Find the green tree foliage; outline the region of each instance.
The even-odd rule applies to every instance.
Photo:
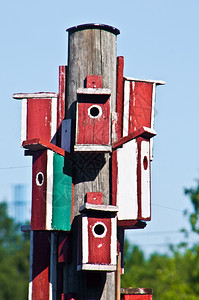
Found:
[[[122,287],[128,288],[129,287],[134,287],[153,288],[153,300],[199,300],[199,247],[197,244],[188,250],[186,243],[181,243],[175,248],[171,244],[170,251],[172,251],[172,255],[161,255],[157,253],[153,254],[146,260],[143,253],[137,246],[130,245],[126,240],[125,249],[125,273],[122,277]],[[189,221],[192,231],[199,234],[199,181],[198,179],[196,187],[184,190],[185,193],[189,198],[193,207],[193,213],[188,214],[187,210],[185,214],[189,216]],[[188,233],[184,228],[183,231],[187,233],[186,238],[188,238]]]
[[[151,255],[148,259],[145,259],[142,251],[136,246],[131,246],[127,241],[125,247],[126,248],[125,259],[125,272],[122,276],[122,287],[126,288],[131,287],[137,288],[140,287],[153,289],[153,300],[194,300],[199,299],[199,246],[196,246],[191,249],[187,249],[182,253],[179,251],[173,251],[173,255],[171,256],[156,254]]]
[[[199,179],[197,182],[197,186],[195,188],[191,188],[187,189],[187,188],[184,190],[185,194],[189,196],[189,198],[191,201],[194,211],[194,212],[189,215],[189,220],[191,227],[193,231],[194,232],[199,233]],[[187,212],[186,213],[187,215]]]
[[[22,300],[27,299],[28,291],[29,269],[29,236],[20,232],[17,225],[12,218],[8,217],[7,210],[7,205],[4,203],[0,203],[0,300],[18,299]]]

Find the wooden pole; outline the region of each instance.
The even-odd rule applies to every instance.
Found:
[[[74,155],[73,168],[73,223],[72,227],[73,239],[73,258],[70,264],[65,265],[64,272],[64,294],[75,293],[78,300],[91,299],[115,300],[115,272],[105,273],[107,272],[91,272],[77,271],[77,236],[78,226],[77,217],[79,214],[79,208],[85,202],[86,193],[91,192],[101,192],[103,195],[103,204],[111,204],[111,191],[110,176],[111,172],[110,164],[111,162],[109,153],[91,152],[79,153]],[[119,33],[118,29],[105,25],[89,24],[87,25],[82,25],[68,29],[69,36],[68,49],[68,63],[66,107],[66,114],[67,118],[75,119],[76,104],[77,96],[77,89],[86,87],[85,82],[87,75],[95,75],[102,76],[102,87],[107,88],[111,90],[111,111],[115,113],[116,107],[116,67],[117,63],[116,48],[116,38]]]

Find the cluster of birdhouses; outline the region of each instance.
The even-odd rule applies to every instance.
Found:
[[[156,134],[153,128],[155,95],[156,85],[164,83],[159,81],[144,80],[122,77],[120,86],[122,97],[117,98],[118,115],[115,124],[111,118],[111,91],[102,87],[102,76],[88,75],[86,79],[86,87],[77,90],[76,121],[69,119],[63,119],[63,110],[59,112],[58,105],[62,101],[57,93],[15,94],[13,98],[22,99],[22,130],[21,134],[22,146],[27,149],[26,155],[32,155],[33,159],[32,178],[32,201],[31,230],[59,230],[70,231],[72,220],[72,165],[70,156],[75,152],[112,152],[112,187],[113,193],[112,204],[104,207],[102,201],[94,202],[99,198],[104,196],[100,193],[92,193],[92,202],[88,202],[91,196],[85,195],[87,200],[84,207],[79,210],[81,214],[79,236],[79,253],[78,270],[115,270],[116,264],[116,243],[117,237],[116,220],[119,227],[126,228],[133,228],[137,220],[151,220],[151,190],[150,162],[152,158],[152,139]],[[61,147],[57,146],[58,132],[57,119],[62,119],[61,126],[62,131],[60,143]],[[110,254],[107,260],[103,258],[106,252]],[[119,116],[122,121],[119,125]],[[99,215],[97,220],[95,214]],[[113,131],[117,128],[117,133]],[[92,244],[92,249],[88,250]]]
[[[77,257],[76,270],[81,271],[114,272],[118,267],[117,263],[118,249],[118,228],[123,231],[130,228],[143,228],[144,221],[151,220],[151,167],[153,139],[156,133],[153,127],[156,86],[165,83],[161,81],[143,80],[124,77],[123,72],[124,61],[122,56],[117,59],[117,84],[116,107],[112,102],[113,91],[109,88],[104,88],[102,75],[96,74],[88,74],[84,79],[84,87],[77,87],[75,91],[76,98],[73,107],[66,107],[66,66],[60,67],[59,78],[59,93],[50,93],[14,94],[14,99],[22,99],[22,116],[21,143],[25,149],[25,155],[32,155],[32,185],[31,234],[31,252],[30,291],[32,299],[51,299],[49,294],[56,293],[59,278],[62,282],[64,277],[60,264],[68,264],[72,262],[75,251]],[[74,198],[74,187],[77,182],[74,174],[79,160],[87,158],[93,163],[93,157],[100,154],[104,161],[109,158],[108,168],[109,178],[108,203],[104,204],[105,194],[99,184],[94,183],[84,187],[80,194]],[[66,298],[62,288],[60,288],[61,299],[73,299],[73,293],[68,293]],[[78,231],[74,232],[73,225],[74,219],[78,219]],[[77,249],[72,249],[74,234],[77,238]],[[128,296],[124,294],[122,299],[142,299]],[[120,251],[123,251],[123,240],[120,244]],[[78,215],[74,215],[74,207],[77,208]],[[115,34],[115,30],[107,27],[110,32]],[[99,173],[103,165],[97,169]],[[78,172],[82,171],[79,166]]]

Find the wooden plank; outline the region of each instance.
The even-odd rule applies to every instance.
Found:
[[[51,140],[51,99],[45,99],[41,98],[43,99],[28,99],[27,106],[27,140],[30,140],[36,138],[42,138],[49,141]]]
[[[142,221],[136,220],[118,220],[118,227],[120,227],[122,229],[142,229],[146,227],[146,223]]]
[[[58,95],[57,112],[57,138],[56,145],[60,147],[61,147],[61,130],[62,132],[61,126],[62,122],[65,117],[65,102],[66,84],[66,72],[67,66],[59,66],[59,91]]]
[[[48,232],[34,231],[33,236],[33,249],[32,256],[33,254],[32,269],[32,291],[30,291],[31,297],[32,300],[49,300],[50,280],[50,276],[49,278],[50,270],[50,233]]]
[[[23,141],[27,139],[27,99],[22,99],[21,115],[21,145]]]
[[[152,300],[152,295],[122,295],[121,300]]]
[[[112,147],[107,145],[95,145],[89,144],[91,145],[75,145],[74,147],[74,151],[77,152],[105,152],[103,153],[107,152],[111,152],[112,151]]]
[[[13,96],[14,99],[29,99],[29,98],[33,99],[46,98],[46,99],[53,98],[57,97],[58,95],[57,93],[45,92],[41,92],[37,93],[14,93]]]
[[[112,129],[113,127],[113,140],[111,141],[115,142],[121,138],[122,136],[122,132],[123,128],[122,124],[123,118],[123,106],[124,88],[123,72],[124,66],[124,57],[121,56],[117,57],[117,88],[116,105],[117,121],[115,125],[115,130],[113,125]]]
[[[141,127],[135,131],[122,138],[118,141],[112,144],[113,149],[119,148],[119,147],[128,142],[140,136],[144,138],[149,139],[155,136],[156,135],[156,131],[150,128],[146,127],[142,126],[144,127]]]
[[[130,91],[129,112],[129,133],[133,132],[142,126],[151,127],[151,121],[152,101],[153,83],[139,82],[129,82],[130,86]]]
[[[147,288],[121,288],[121,294],[127,294],[132,295],[130,294],[134,295],[132,294],[137,295],[135,294],[140,295],[152,295],[153,293],[153,289]]]
[[[111,165],[112,169],[111,172],[112,170],[112,193],[111,191],[112,200],[111,204],[116,206],[117,204],[117,193],[118,177],[118,164],[117,151],[113,151],[112,154],[112,161]]]
[[[87,75],[86,80],[86,88],[102,88],[102,76],[96,75]]]
[[[70,156],[70,153],[66,152],[65,151],[65,150],[55,145],[44,139],[40,138],[34,138],[36,139],[32,139],[24,141],[23,141],[22,145],[23,147],[32,151],[45,150],[47,150],[48,149],[53,151],[62,156]]]
[[[77,90],[77,94],[80,95],[100,95],[98,96],[105,95],[109,95],[107,96],[111,95],[111,91],[110,89],[100,88],[78,88]]]
[[[66,152],[71,153],[72,151],[72,125],[73,123],[71,119],[65,119],[62,121],[61,130],[61,148],[65,150]]]
[[[153,84],[154,83],[157,85],[164,85],[167,83],[164,81],[160,80],[156,80],[142,79],[137,78],[129,77],[124,76],[124,79],[130,81],[142,82],[151,83]]]
[[[45,230],[46,228],[46,215],[47,211],[46,204],[47,180],[47,171],[46,167],[47,163],[47,150],[45,151],[37,151],[33,156],[32,178],[32,198],[31,229],[34,230]]]
[[[118,175],[117,198],[117,204],[119,208],[118,216],[118,220],[136,220],[138,213],[138,204],[137,199],[138,195],[137,184],[137,158],[138,152],[136,140],[132,140],[124,145],[122,149],[117,149],[118,165]]]
[[[127,136],[129,132],[128,133],[129,127],[129,110],[130,94],[130,82],[128,81],[124,81],[124,96],[123,113],[123,137]]]
[[[79,209],[80,212],[83,212],[87,210],[91,210],[101,212],[111,212],[115,213],[118,212],[118,208],[117,206],[109,205],[105,205],[89,203],[84,203]]]
[[[137,288],[129,288],[127,289],[121,288],[121,300],[152,300],[153,289]]]
[[[88,192],[86,195],[86,202],[92,204],[102,205],[103,203],[103,194],[98,192]]]

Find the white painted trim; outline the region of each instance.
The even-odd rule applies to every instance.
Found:
[[[91,94],[96,95],[111,95],[111,91],[110,89],[100,88],[78,88],[77,90],[77,94],[84,94],[93,95]]]
[[[156,83],[153,84],[152,97],[152,104],[151,119],[151,127],[153,130],[154,126],[155,110],[155,106],[156,92]],[[154,160],[153,159],[153,137],[150,141],[150,161]]]
[[[154,122],[155,108],[155,104],[156,90],[156,83],[153,84],[152,95],[152,103],[151,118],[151,127],[153,130],[154,126]]]
[[[30,233],[30,257],[29,272],[29,286],[28,299],[31,300],[32,300],[32,296],[33,274],[33,249],[34,237],[34,233],[32,230]]]
[[[111,263],[112,265],[116,265],[117,261],[117,223],[116,218],[111,218]]]
[[[102,113],[102,108],[98,105],[95,104],[91,106],[88,108],[88,115],[92,118],[96,119],[100,117],[101,117]],[[97,108],[99,110],[99,114],[96,116],[92,116],[92,114],[90,112],[92,108]]]
[[[124,106],[123,111],[124,109],[123,114],[123,137],[127,136],[128,135],[129,121],[129,109],[130,93],[130,83],[129,81],[125,81],[124,84]]]
[[[124,79],[128,81],[136,81],[143,82],[152,83],[156,83],[158,85],[165,85],[166,83],[165,81],[157,80],[140,79],[136,78],[128,77],[124,76]]]
[[[110,152],[112,151],[112,147],[108,145],[87,145],[89,144],[84,145],[80,144],[76,144],[74,147],[74,151],[77,152],[84,152],[88,151],[90,152],[94,151],[98,152],[96,151],[103,152]]]
[[[57,131],[57,98],[52,98],[51,101],[51,138],[53,143],[56,144],[56,139],[55,135]]]
[[[53,98],[58,97],[58,93],[42,92],[40,93],[17,93],[13,94],[13,98],[16,99],[25,99],[32,98],[30,99],[37,98]]]
[[[149,218],[150,216],[150,200],[151,202],[150,195],[150,158],[149,153],[150,149],[149,142],[147,141],[142,141],[141,144],[141,216],[144,218]],[[144,157],[145,156],[146,156],[148,160],[148,167],[145,171],[143,163]]]
[[[87,216],[82,216],[82,265],[88,263],[89,256],[89,252],[88,235],[88,221]]]
[[[153,128],[149,128],[145,126],[143,126],[143,128],[145,132],[150,134],[151,136],[155,136],[157,133],[156,132]]]
[[[44,174],[42,172],[38,172],[36,175],[35,182],[36,180],[36,185],[38,186],[42,186],[44,182],[45,178],[44,179]],[[39,179],[39,175],[43,176],[42,177],[42,181],[40,184]]]
[[[27,99],[23,99],[22,101],[21,112],[21,145],[23,141],[27,140]]]
[[[118,216],[118,220],[136,220],[138,212],[138,206],[137,197],[138,199],[137,190],[137,160],[138,154],[137,143],[135,139],[123,144],[123,148],[119,148],[117,151],[118,169],[118,181],[117,196],[118,202],[117,204],[119,208]]]
[[[116,265],[111,265],[95,264],[81,264],[83,265],[78,265],[77,268],[78,271],[82,270],[99,271],[104,271],[111,272],[116,270]]]
[[[78,129],[79,131],[78,124],[78,116],[79,104],[77,101],[76,106],[76,119],[75,134],[75,144],[77,143],[78,135]],[[74,147],[74,152],[75,150],[75,146]]]
[[[103,222],[99,221],[98,221],[93,225],[92,230],[93,236],[97,238],[104,238],[105,237],[107,232],[107,228],[105,224]],[[99,235],[95,233],[94,228],[98,225],[102,225],[104,227],[104,231],[103,234]]]
[[[118,212],[118,206],[108,205],[98,204],[86,203],[88,202],[85,203],[79,208],[79,212],[81,212],[85,210],[95,210],[99,211],[112,212],[116,212],[114,213]]]
[[[52,216],[52,210],[53,192],[53,151],[49,150],[47,150],[47,175],[46,181],[47,179],[46,200],[46,228],[47,230],[51,230]]]

